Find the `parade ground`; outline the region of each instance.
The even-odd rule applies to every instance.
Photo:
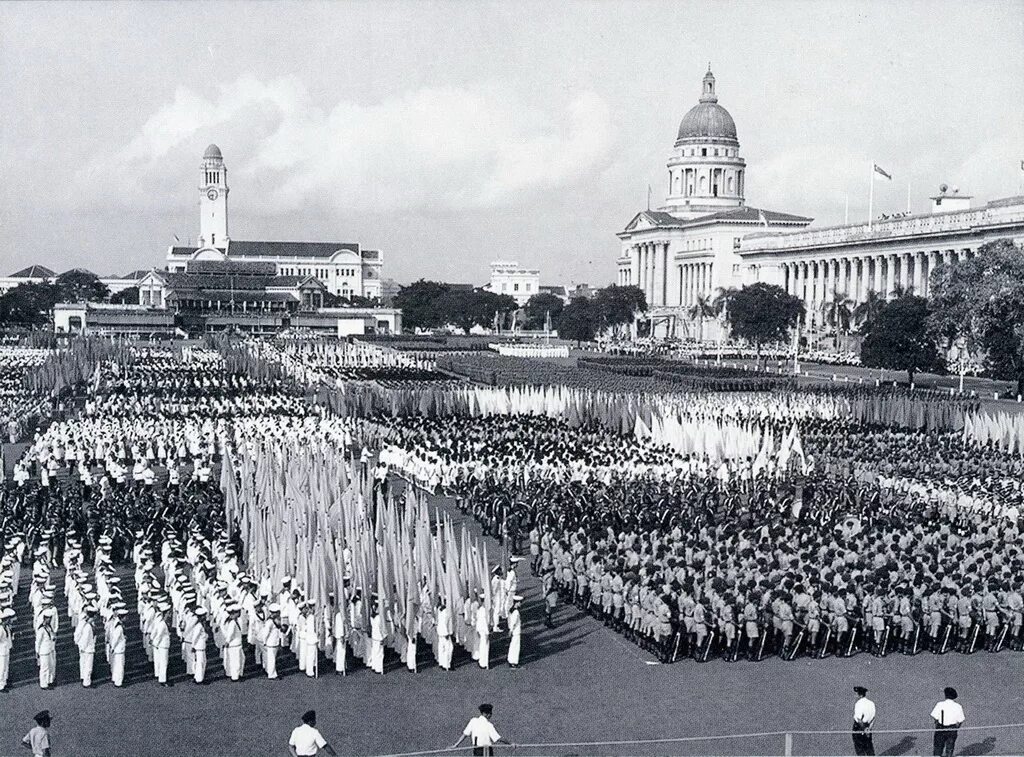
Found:
[[[930,710],[948,684],[957,687],[970,727],[1024,722],[1024,657],[1018,654],[889,655],[882,660],[863,653],[849,659],[698,663],[686,659],[667,666],[572,606],[559,605],[555,629],[544,629],[538,583],[524,562],[518,565],[524,602],[523,656],[518,670],[505,665],[506,640],[492,642],[490,671],[483,671],[462,651],[453,670],[445,674],[421,648],[419,673],[412,674],[392,657],[382,677],[361,666],[345,677],[336,676],[329,661],[322,658],[320,679],[306,678],[288,654],[282,679],[270,682],[248,656],[246,680],[236,683],[225,679],[218,660],[211,654],[209,685],[198,686],[185,676],[180,658],[171,654],[171,688],[159,687],[138,641],[129,647],[128,682],[120,691],[111,685],[107,666],[98,660],[94,689],[84,691],[75,677],[77,667],[68,629],[62,627],[57,652],[62,661],[55,690],[39,690],[34,660],[24,655],[12,663],[11,685],[0,701],[0,754],[15,754],[35,712],[48,708],[55,719],[50,733],[56,755],[286,755],[288,735],[306,709],[318,710],[318,727],[341,755],[377,755],[440,750],[454,743],[481,701],[494,704],[494,723],[503,737],[520,744],[583,744],[561,746],[499,747],[499,755],[617,755],[784,754],[786,731],[839,731],[849,727],[856,685],[866,685],[879,710],[875,731],[908,729],[920,732],[874,736],[878,755],[931,754]],[[1024,754],[1024,727],[962,731],[957,743],[957,755]],[[853,753],[847,734],[793,734],[793,755],[841,755]],[[480,527],[443,499],[432,500],[478,535]],[[753,733],[774,735],[653,743],[659,740]]]

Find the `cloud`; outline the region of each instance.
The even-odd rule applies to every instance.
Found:
[[[508,90],[492,86],[421,88],[367,103],[343,100],[324,108],[318,105],[298,78],[286,76],[266,82],[247,76],[220,87],[212,100],[186,87],[177,88],[173,99],[152,113],[129,143],[94,157],[75,175],[73,202],[151,203],[154,207],[180,196],[194,183],[202,148],[215,141],[224,152],[232,187],[243,187],[248,212],[286,213],[315,206],[331,211],[442,210],[463,207],[491,207],[514,204],[528,194],[565,187],[600,172],[610,161],[614,136],[610,110],[599,96],[585,90],[553,113],[524,102]],[[117,175],[116,193],[109,179]]]

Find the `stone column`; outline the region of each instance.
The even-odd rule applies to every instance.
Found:
[[[658,245],[654,243],[649,244],[652,270],[651,283],[651,302],[656,305],[660,305],[659,293],[661,280],[661,273],[658,256]]]

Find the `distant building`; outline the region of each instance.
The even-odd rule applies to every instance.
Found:
[[[483,289],[501,295],[507,295],[513,297],[519,306],[524,306],[531,296],[540,292],[540,270],[522,267],[517,262],[505,261],[497,261],[490,264],[491,271],[490,282]]]
[[[3,294],[21,284],[36,283],[53,283],[59,275],[45,266],[37,265],[31,265],[7,276],[0,278],[0,294]],[[135,286],[148,271],[135,271],[125,276],[98,277],[101,283],[105,284],[112,295]],[[85,269],[73,269],[90,273]]]
[[[996,200],[972,209],[968,195],[948,194],[944,189],[932,198],[932,213],[901,215],[875,221],[829,227],[809,228],[793,233],[754,233],[744,237],[739,255],[743,261],[744,283],[764,282],[779,285],[805,302],[805,325],[812,329],[822,325],[824,307],[837,290],[856,304],[862,302],[871,290],[887,298],[898,286],[924,297],[929,296],[931,272],[939,265],[973,257],[982,244],[1007,237],[1019,245],[1024,243],[1024,195]]]
[[[716,338],[718,321],[697,324],[694,306],[701,300],[713,299],[719,291],[760,281],[779,285],[804,301],[808,327],[820,325],[823,307],[837,291],[859,304],[871,290],[889,297],[897,284],[927,297],[929,273],[940,263],[971,257],[984,242],[1003,237],[1024,241],[1024,196],[997,200],[973,209],[969,197],[943,189],[932,199],[932,214],[891,216],[877,221],[814,229],[809,217],[747,206],[746,163],[740,156],[736,125],[728,111],[719,104],[710,67],[703,79],[700,101],[683,116],[667,167],[667,193],[662,207],[638,211],[617,237],[621,240],[617,284],[639,286],[646,296],[653,333],[662,336],[698,336]]]
[[[277,265],[270,261],[198,260],[185,262],[184,271],[150,271],[139,284],[139,307],[172,313],[176,324],[188,332],[213,332],[231,328],[243,332],[261,334],[276,333],[289,328],[300,328],[339,335],[401,332],[401,312],[388,308],[325,308],[323,304],[326,285],[316,277],[308,275],[277,275]]]
[[[565,286],[555,285],[540,285],[539,289],[539,293],[550,294],[557,297],[567,304],[570,299],[569,292]]]
[[[380,299],[381,305],[388,307],[392,306],[395,298],[401,289],[401,285],[392,278],[388,278],[381,282],[381,290]]]
[[[57,274],[50,269],[40,265],[31,265],[4,277],[0,277],[0,295],[22,284],[35,283],[44,283],[51,282],[55,279]]]
[[[599,290],[592,287],[589,284],[581,283],[569,290],[568,295],[570,301],[574,299],[584,298],[585,299],[591,299],[596,295]]]
[[[59,303],[54,306],[53,316],[55,333],[86,333],[98,335],[133,337],[152,337],[156,336],[171,337],[177,333],[174,313],[166,310],[156,310],[140,305],[118,305],[107,303]]]
[[[363,250],[357,242],[293,242],[232,240],[229,235],[227,169],[220,149],[212,143],[205,151],[200,168],[199,198],[200,208],[200,232],[197,246],[171,246],[167,251],[166,265],[168,272],[184,272],[188,261],[220,261],[257,262],[274,264],[277,276],[313,277],[321,281],[329,293],[344,297],[359,296],[370,298],[381,298],[382,255],[379,250]]]

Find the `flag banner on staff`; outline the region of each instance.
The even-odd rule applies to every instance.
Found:
[[[340,605],[349,602],[346,580],[366,598],[377,594],[385,621],[387,642],[404,657],[408,638],[415,638],[415,629],[430,624],[435,600],[440,596],[454,613],[475,613],[479,604],[491,612],[490,568],[486,543],[469,535],[463,525],[457,538],[450,516],[436,517],[433,530],[425,495],[408,486],[400,498],[375,496],[370,480],[364,487],[347,477],[345,452],[328,444],[296,447],[276,443],[253,450],[226,448],[220,483],[225,499],[225,516],[241,533],[245,562],[251,574],[265,576],[277,587],[285,577],[292,577],[321,617],[331,606],[331,594]],[[357,628],[369,629],[373,607],[370,601],[360,601]],[[356,656],[368,661],[368,646],[353,645]],[[464,646],[474,639],[461,639]]]
[[[887,171],[874,162],[873,164],[873,171],[884,178],[891,181],[892,177],[891,173]]]

